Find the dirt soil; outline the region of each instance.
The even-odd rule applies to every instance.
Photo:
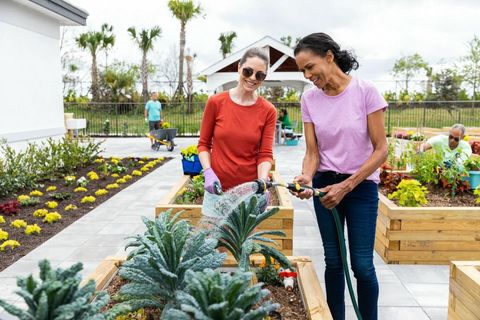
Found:
[[[108,184],[114,183],[119,178],[114,178],[110,176],[97,180],[89,181],[87,188],[89,192],[74,193],[73,191],[77,186],[76,184],[69,186],[65,185],[63,178],[55,181],[45,181],[43,187],[36,188],[44,193],[40,198],[40,203],[34,206],[28,207],[19,206],[18,213],[11,215],[1,214],[4,218],[6,223],[0,225],[1,230],[9,232],[9,239],[18,241],[21,245],[13,250],[8,248],[0,252],[0,272],[6,268],[83,216],[108,199],[151,172],[171,159],[166,157],[165,159],[140,177],[132,176],[132,179],[123,184],[119,184],[119,188],[109,190],[108,194],[96,197],[93,192],[104,187]],[[50,224],[42,222],[43,218],[33,216],[33,212],[38,209],[46,208],[44,203],[48,201],[57,201],[58,207],[54,209],[47,209],[51,212],[57,211],[62,217],[59,221]],[[11,221],[18,219],[24,220],[29,224],[37,224],[41,229],[40,234],[28,235],[25,234],[25,228],[15,228],[10,226]],[[93,170],[99,174],[97,168],[100,164],[93,164],[86,167],[78,169],[76,175],[77,179],[82,176],[86,176],[88,172]],[[64,201],[52,199],[49,195],[51,193],[59,193],[62,192],[67,192],[72,196]],[[134,167],[129,168],[127,172],[120,174],[120,178],[134,170],[138,170],[149,161],[155,159],[141,159],[145,164],[135,163]],[[81,199],[88,195],[93,195],[97,200],[93,203],[81,203]],[[66,211],[63,209],[69,204],[73,204],[77,206],[78,210]],[[58,190],[51,192],[46,192],[45,189],[49,186],[56,186]],[[16,196],[8,198],[0,198],[0,203],[10,200],[15,200]],[[22,190],[18,194],[29,194],[31,190]]]
[[[280,307],[269,315],[270,319],[295,320],[303,320],[307,319],[307,313],[306,313],[297,283],[292,291],[287,290],[282,286],[271,286],[273,285],[263,286],[271,292],[271,293],[268,297],[272,302],[280,304]],[[121,286],[127,283],[124,279],[117,275],[112,280],[107,288],[108,292],[111,298],[120,290]],[[161,311],[153,308],[144,309],[145,313],[146,319],[150,320],[159,319]],[[115,305],[115,301],[110,301],[108,305],[104,308],[107,309],[111,308]]]
[[[460,193],[452,197],[447,189],[441,188],[438,186],[427,186],[428,192],[426,195],[427,203],[424,207],[480,207],[480,203],[476,203],[477,196],[474,195],[472,191],[467,191],[463,193]],[[384,189],[380,188],[381,193],[386,196],[387,196]],[[393,202],[398,205],[398,201],[392,199]]]

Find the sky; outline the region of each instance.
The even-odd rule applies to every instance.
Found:
[[[318,0],[193,0],[203,8],[204,17],[195,18],[188,23],[186,29],[186,46],[192,54],[197,54],[194,64],[194,72],[198,73],[221,59],[219,36],[221,32],[236,31],[233,51],[241,49],[267,35],[277,39],[290,34],[293,38],[304,36],[314,32],[326,32],[343,48],[355,51],[361,68],[351,74],[375,83],[380,91],[395,90],[396,86],[391,70],[396,60],[403,56],[418,53],[434,68],[434,72],[459,61],[459,57],[467,55],[467,44],[476,34],[480,36],[480,0],[365,0],[361,1],[347,0],[326,1]],[[155,44],[155,49],[148,57],[154,63],[170,54],[173,46],[179,43],[180,22],[172,16],[167,5],[168,0],[68,0],[89,13],[86,27],[70,27],[70,35],[93,29],[99,29],[102,23],[106,22],[114,26],[117,42],[108,59],[139,63],[141,55],[126,30],[134,25],[137,30],[158,25],[162,30],[162,36]],[[85,53],[85,60],[88,67],[89,57]]]

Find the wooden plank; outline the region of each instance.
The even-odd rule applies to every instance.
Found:
[[[405,241],[400,241],[400,250],[430,250],[451,251],[455,251],[461,249],[464,251],[480,251],[480,241],[437,241],[421,240],[419,241],[407,240]]]
[[[480,241],[480,231],[444,231],[440,230],[436,231],[400,231],[389,231],[389,240],[430,240],[469,241]]]
[[[480,220],[476,221],[458,220],[406,220],[402,222],[402,230],[423,230],[427,231],[446,230],[475,231],[480,230]]]
[[[478,269],[474,266],[457,266],[456,278],[454,280],[463,288],[480,304],[480,273]]]
[[[92,274],[83,280],[80,286],[84,286],[89,280],[93,279],[96,284],[96,292],[104,289],[113,277],[118,271],[119,263],[125,260],[125,256],[109,256],[99,264]]]
[[[455,279],[450,278],[449,286],[449,290],[451,294],[453,294],[456,299],[462,302],[465,307],[474,315],[480,315],[480,301],[473,297],[468,290],[454,280]]]
[[[469,251],[403,251],[389,251],[388,256],[389,260],[408,261],[444,261],[447,263],[453,260],[480,259],[480,252],[476,253],[473,253]]]
[[[314,320],[322,320],[333,319],[330,312],[324,295],[314,268],[313,263],[298,262],[297,265],[298,281],[303,302],[308,313],[308,318]]]
[[[455,299],[455,314],[458,315],[459,318],[463,320],[479,320],[480,318],[479,318],[474,314],[465,306],[463,302],[456,298]]]

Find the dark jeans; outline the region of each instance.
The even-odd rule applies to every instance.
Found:
[[[373,255],[378,203],[377,184],[371,181],[365,180],[349,193],[344,198],[336,208],[342,222],[343,230],[346,220],[348,235],[348,244],[351,267],[357,282],[357,294],[359,307],[363,320],[377,320],[377,307],[379,291],[378,283],[373,262]],[[314,197],[314,205],[317,219],[324,247],[326,268],[325,277],[327,301],[334,320],[345,320],[345,281],[335,224],[331,211],[324,208],[317,197]],[[349,176],[328,172],[317,172],[313,180],[313,187],[318,188],[341,182]]]

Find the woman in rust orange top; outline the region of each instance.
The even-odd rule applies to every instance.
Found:
[[[208,99],[203,116],[200,137],[198,145],[199,157],[204,170],[205,182],[205,191],[214,194],[214,183],[219,184],[225,190],[256,179],[267,179],[273,158],[273,153],[272,149],[277,116],[275,107],[269,102],[257,94],[256,90],[265,78],[269,63],[269,58],[261,48],[251,48],[245,52],[239,63],[238,69],[239,75],[239,81],[236,87],[227,91],[214,95]]]

